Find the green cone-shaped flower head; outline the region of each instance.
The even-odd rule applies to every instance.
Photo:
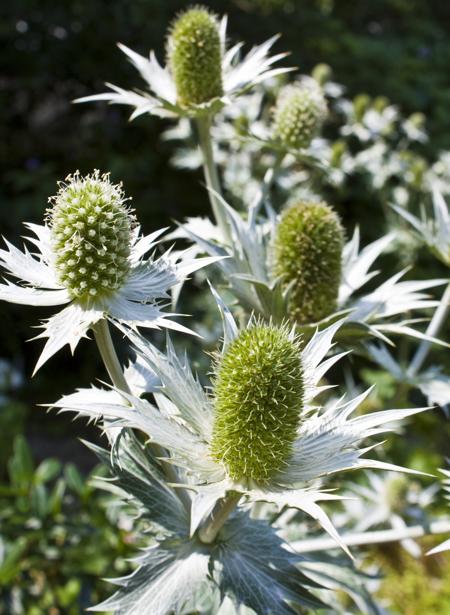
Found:
[[[121,185],[112,185],[107,174],[102,175],[96,170],[93,174],[82,177],[78,172],[68,178],[60,186],[58,193],[50,199],[51,206],[48,211],[48,221],[51,231],[52,247],[59,281],[65,286],[72,298],[83,301],[100,297],[116,290],[123,284],[128,272],[132,230],[134,223],[134,217],[126,206]]]
[[[223,95],[222,76],[222,49],[217,19],[206,8],[196,7],[187,11],[175,20],[168,39],[168,61],[176,86],[178,101],[181,105],[194,105],[204,103]]]
[[[270,325],[256,324],[241,332],[227,348],[218,365],[214,385],[215,420],[211,448],[212,457],[223,463],[229,476],[235,480],[266,482],[287,463],[302,415],[304,386],[299,340],[291,335],[286,327],[277,327]]]
[[[339,217],[325,202],[298,202],[284,211],[278,224],[273,244],[273,274],[275,278],[281,278],[283,285],[290,288],[289,315],[292,320],[300,324],[316,322],[332,313],[336,307],[341,278],[342,254],[344,243],[344,233]]]
[[[294,148],[306,148],[319,130],[327,114],[327,106],[321,88],[314,79],[307,79],[295,85],[289,85],[283,88],[278,96],[274,113],[273,124],[274,137],[287,146]]]

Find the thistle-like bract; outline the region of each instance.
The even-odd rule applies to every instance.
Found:
[[[51,231],[51,238],[57,274],[60,282],[67,290],[70,296],[79,300],[86,300],[106,295],[120,288],[128,273],[132,230],[134,223],[134,217],[125,205],[125,200],[121,185],[112,185],[107,174],[102,175],[96,170],[93,174],[83,177],[77,172],[60,185],[58,193],[50,199],[51,207],[48,211],[48,220]]]
[[[298,202],[284,211],[278,224],[273,245],[273,275],[281,279],[286,287],[290,286],[289,313],[291,319],[300,324],[318,321],[332,313],[336,307],[341,279],[342,253],[344,242],[344,232],[339,218],[332,208],[323,202]]]
[[[321,88],[314,79],[307,79],[296,85],[289,85],[283,88],[278,96],[274,113],[273,126],[274,136],[286,146],[296,148],[306,148],[320,128],[326,116],[327,110],[326,102]]]
[[[215,417],[211,450],[213,457],[224,464],[228,474],[235,480],[267,481],[286,464],[302,416],[304,388],[300,346],[299,340],[291,336],[286,328],[257,324],[245,330],[229,345],[218,366],[214,386]]]
[[[222,75],[222,49],[218,23],[215,17],[206,9],[202,7],[195,7],[182,14],[174,23],[168,39],[168,60],[176,87],[178,102],[182,105],[201,104],[209,101],[214,98],[222,96],[223,92]]]

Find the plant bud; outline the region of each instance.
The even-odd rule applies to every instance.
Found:
[[[286,146],[299,149],[308,147],[312,139],[318,132],[327,114],[326,102],[321,89],[314,79],[305,79],[300,84],[285,86],[280,92],[276,104],[273,121],[274,136]]]
[[[322,87],[331,79],[332,75],[332,71],[331,67],[327,64],[323,63],[318,63],[314,68],[311,74],[313,79]]]
[[[233,480],[251,480],[265,483],[285,465],[291,453],[291,448],[302,416],[304,385],[299,340],[291,337],[286,327],[257,324],[241,332],[227,348],[217,367],[214,385],[215,420],[211,448],[212,456],[218,461],[223,463],[229,475]]]
[[[192,105],[204,103],[223,95],[222,76],[222,51],[218,24],[216,19],[206,8],[197,7],[189,10],[176,19],[172,27],[168,40],[168,60],[176,86],[178,101],[180,105]]]
[[[78,172],[68,177],[65,183],[61,183],[58,193],[50,199],[52,205],[48,212],[48,221],[51,231],[52,248],[59,280],[66,288],[72,298],[84,301],[92,300],[111,293],[121,287],[128,273],[132,229],[135,223],[135,218],[124,204],[125,200],[121,186],[110,184],[109,174],[100,175],[97,170],[93,174],[82,177]]]
[[[336,308],[341,277],[342,259],[342,252],[344,244],[344,232],[339,217],[325,202],[298,202],[284,211],[278,224],[273,245],[273,274],[275,278],[280,278],[285,287],[290,287],[289,310],[289,317],[300,325],[315,322],[331,314]]]

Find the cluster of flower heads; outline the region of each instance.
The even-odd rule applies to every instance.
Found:
[[[347,244],[339,215],[321,200],[295,200],[278,216],[267,202],[262,216],[263,193],[249,207],[248,217],[241,216],[217,194],[212,195],[222,226],[192,220],[178,233],[198,244],[180,253],[169,251],[155,257],[164,229],[143,237],[121,186],[112,184],[109,175],[96,172],[86,176],[76,173],[62,182],[48,209],[44,226],[27,225],[36,237],[27,238],[39,252],[20,251],[9,244],[0,253],[0,265],[20,282],[0,284],[0,300],[44,306],[70,304],[43,325],[46,344],[37,368],[68,342],[73,350],[81,337],[106,318],[118,327],[132,344],[138,358],[124,372],[126,387],[82,389],[59,400],[54,407],[96,420],[110,437],[111,453],[92,447],[110,468],[115,481],[105,486],[127,501],[131,494],[149,525],[155,543],[143,552],[132,575],[116,581],[120,589],[106,602],[93,608],[131,615],[178,613],[196,611],[234,615],[244,612],[289,615],[301,608],[321,608],[330,568],[313,568],[288,549],[272,525],[249,514],[250,505],[264,502],[279,513],[289,507],[314,519],[348,555],[350,551],[319,502],[343,499],[322,485],[326,476],[346,470],[369,468],[393,471],[406,469],[366,456],[375,446],[362,447],[363,440],[393,430],[400,421],[425,409],[412,408],[356,413],[371,392],[324,400],[320,395],[331,387],[323,378],[348,352],[332,350],[344,330],[388,342],[386,333],[401,333],[432,340],[413,329],[408,321],[391,321],[405,311],[437,306],[422,290],[442,284],[443,280],[403,281],[401,271],[371,292],[354,296],[374,275],[369,268],[393,238],[388,235],[360,251],[358,230]],[[234,97],[259,82],[292,69],[271,67],[286,54],[267,56],[275,38],[252,50],[239,62],[240,43],[226,51],[225,25],[207,10],[197,6],[177,17],[167,38],[167,68],[160,67],[153,53],[148,60],[121,45],[147,82],[151,92],[135,93],[110,85],[111,92],[84,98],[134,106],[134,113],[211,118]],[[139,334],[138,327],[188,329],[167,318],[175,315],[162,310],[171,290],[181,285],[189,274],[216,261],[242,308],[253,315],[240,327],[215,290],[211,289],[223,321],[223,348],[215,354],[210,386],[204,386],[193,372],[186,357],[180,358],[168,336],[164,353]],[[262,139],[283,157],[308,148],[328,113],[321,80],[304,80],[281,89],[273,114],[271,132]],[[403,528],[400,512],[407,505],[408,487],[404,479],[381,482],[370,474],[372,486],[385,489],[382,503],[364,527],[387,521]],[[438,255],[446,262],[446,233],[399,211],[430,242],[439,235]],[[446,223],[449,216],[441,198],[435,196],[435,216]],[[365,608],[369,602],[353,589],[348,593]],[[384,350],[367,347],[367,356],[383,354]],[[144,433],[144,444],[133,431]],[[204,251],[209,257],[194,257]]]

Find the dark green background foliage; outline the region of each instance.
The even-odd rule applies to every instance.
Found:
[[[168,163],[174,143],[159,140],[168,123],[146,116],[128,124],[129,109],[101,104],[71,105],[74,98],[102,91],[105,80],[129,88],[142,86],[138,76],[115,45],[117,40],[145,55],[153,47],[161,61],[164,57],[165,32],[174,15],[189,4],[178,0],[19,0],[3,2],[0,11],[1,71],[0,80],[0,232],[17,245],[24,220],[41,223],[48,197],[56,192],[56,182],[77,169],[86,174],[95,168],[111,172],[113,181],[123,181],[146,233],[185,216],[207,214],[208,208],[200,172],[175,171]],[[350,97],[363,92],[373,96],[383,95],[399,106],[405,116],[418,110],[426,114],[430,140],[419,153],[431,161],[440,149],[450,149],[450,4],[441,0],[301,0],[252,0],[208,1],[203,3],[219,14],[229,14],[229,35],[232,41],[245,40],[250,47],[281,31],[282,38],[275,51],[292,50],[290,62],[307,74],[319,61],[331,65],[335,80],[346,85]],[[39,342],[26,343],[40,317],[48,315],[36,309],[0,304],[0,357],[11,362],[18,374],[0,376],[0,478],[9,489],[6,460],[12,453],[13,435],[24,431],[38,462],[51,455],[65,461],[74,460],[83,473],[96,463],[92,456],[74,437],[95,434],[78,422],[75,429],[69,419],[47,414],[35,404],[48,402],[91,382],[93,377],[105,377],[94,347],[83,341],[74,360],[66,349],[50,361],[32,382],[30,376],[39,351]],[[363,218],[369,232],[362,230],[365,238],[383,233],[383,208],[357,182],[335,203],[348,229]],[[422,445],[431,438],[443,453],[443,442],[437,442],[437,426],[443,416],[419,418],[415,423]],[[422,261],[423,274],[430,277],[444,274],[431,258]],[[432,471],[442,458],[437,454],[415,462]],[[397,450],[397,462],[404,463],[414,446],[405,442]],[[108,554],[111,537],[100,527],[98,539]],[[83,512],[89,525],[89,514],[101,525],[101,513],[96,510]],[[367,370],[366,379],[378,380],[377,372]],[[33,477],[20,489],[34,489]],[[191,286],[191,302],[198,301]],[[5,530],[14,539],[12,525]]]

